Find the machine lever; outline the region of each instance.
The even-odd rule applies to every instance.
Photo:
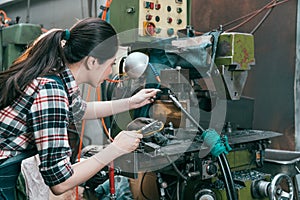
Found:
[[[169,97],[173,102],[175,105],[176,106],[184,113],[195,126],[197,126],[197,127],[201,132],[201,133],[205,131],[195,119],[188,113],[177,99],[174,94],[171,93],[169,89]]]

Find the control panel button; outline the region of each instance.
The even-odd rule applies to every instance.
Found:
[[[167,33],[170,37],[171,36],[174,34],[174,29],[173,28],[169,28],[167,31]]]
[[[156,16],[155,19],[156,22],[159,22],[160,21],[160,17],[158,16]]]
[[[153,10],[154,8],[154,3],[152,2],[150,2],[149,8]]]
[[[177,23],[178,25],[182,24],[182,19],[177,19]]]
[[[155,28],[155,33],[158,34],[161,32],[161,28]]]
[[[171,6],[167,6],[167,11],[170,12],[171,12],[172,9]]]
[[[156,30],[155,29],[155,25],[152,23],[148,23],[146,27],[146,34],[150,36],[153,36],[154,35]]]
[[[149,21],[152,19],[152,15],[151,14],[147,14],[146,16],[146,20]]]
[[[161,4],[157,3],[156,5],[155,3],[155,9],[158,10],[161,8]]]

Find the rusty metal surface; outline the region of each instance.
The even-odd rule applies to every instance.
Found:
[[[268,130],[284,133],[277,139],[272,140],[272,147],[281,149],[294,150],[295,146],[294,139],[295,135],[294,126],[294,79],[295,59],[297,2],[296,0],[290,0],[274,8],[268,17],[257,30],[254,34],[255,46],[255,57],[256,63],[249,73],[243,93],[244,96],[255,98],[253,129]],[[221,25],[252,12],[264,6],[271,1],[263,0],[245,0],[241,1],[227,0],[214,1],[194,0],[192,3],[192,10],[191,23],[198,32],[207,32],[217,28]],[[250,33],[267,12],[263,12],[235,31]],[[224,27],[225,30],[230,27]]]

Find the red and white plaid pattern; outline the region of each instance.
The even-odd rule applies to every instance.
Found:
[[[8,158],[20,154],[25,151],[35,151],[40,155],[41,164],[39,167],[46,184],[50,186],[55,185],[64,181],[74,173],[71,168],[70,157],[72,153],[68,141],[67,129],[69,122],[82,120],[86,107],[86,103],[82,100],[79,89],[69,69],[67,69],[60,75],[65,87],[51,78],[40,77],[34,80],[25,90],[25,94],[16,99],[11,105],[0,111],[0,159]]]

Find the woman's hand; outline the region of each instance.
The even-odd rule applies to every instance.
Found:
[[[131,97],[129,101],[130,107],[132,109],[138,108],[153,102],[156,97],[157,92],[161,92],[160,91],[159,89],[143,89]]]
[[[136,131],[121,131],[114,139],[112,144],[119,149],[122,153],[123,154],[129,153],[133,151],[139,146],[140,140],[144,136]]]
[[[144,136],[136,131],[121,131],[114,139],[112,143],[110,144],[103,150],[93,156],[91,156],[101,164],[106,165],[113,160],[123,155],[131,152],[135,150],[139,145],[141,139]]]

